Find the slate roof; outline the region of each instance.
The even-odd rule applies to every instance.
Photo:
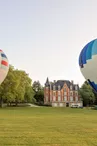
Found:
[[[73,90],[76,90],[76,85],[79,91],[79,87],[78,84],[74,84],[73,86]]]
[[[49,82],[48,77],[45,84],[46,88],[48,86],[49,88],[50,86],[53,91],[53,87],[55,84],[55,90],[58,90],[58,86],[60,86],[60,89],[62,89],[65,83],[66,83],[69,89],[70,89],[70,85],[74,86],[73,87],[73,90],[75,90],[76,85],[77,85],[78,89],[79,89],[79,88],[78,84],[75,84],[71,84],[73,83],[68,80],[59,80],[55,82]]]

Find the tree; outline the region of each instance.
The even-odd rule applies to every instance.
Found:
[[[25,102],[29,102],[34,103],[35,101],[34,97],[35,93],[33,90],[32,86],[28,86],[28,88],[26,85],[25,91],[24,100]]]
[[[11,66],[10,65],[8,75],[7,76],[3,83],[0,85],[0,97],[1,101],[0,99],[1,108],[3,104],[3,100],[5,100],[7,102],[11,102],[15,97],[13,93],[14,90],[13,90],[16,86],[16,80],[15,80],[13,72],[14,68],[15,67]]]
[[[34,96],[34,97],[36,100],[36,101],[39,105],[43,105],[44,101],[44,93],[43,88],[37,92]]]
[[[37,104],[42,105],[43,105],[44,101],[44,90],[42,86],[39,81],[34,81],[33,85],[32,86],[32,87],[35,92],[34,98],[36,99]]]
[[[11,65],[9,68],[9,71],[7,76],[3,83],[1,84],[0,89],[0,102],[2,107],[3,101],[6,101],[8,104],[14,102],[16,103],[16,106],[19,102],[23,102],[25,101],[27,102],[29,98],[29,101],[31,101],[31,99],[32,99],[34,95],[32,94],[34,93],[32,87],[32,80],[31,80],[26,72],[21,70],[14,69],[13,65],[12,67]]]
[[[95,95],[94,95],[92,87],[88,84],[89,83],[85,81],[81,88],[80,87],[79,94],[83,101],[83,105],[85,106],[94,104],[95,100]]]
[[[35,92],[39,92],[42,88],[42,87],[39,81],[34,81],[33,86],[32,84],[33,89]]]

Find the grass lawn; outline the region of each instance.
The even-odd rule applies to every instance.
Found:
[[[61,108],[42,107],[36,108],[21,108],[17,107],[19,108],[8,108],[0,109],[0,146],[8,146],[6,145],[13,146],[97,146],[97,112],[96,110],[86,109],[81,109]]]

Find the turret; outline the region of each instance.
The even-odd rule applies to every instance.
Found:
[[[47,77],[45,85],[45,87],[44,91],[45,89],[44,94],[44,100],[47,105],[50,101],[50,83],[48,77]]]
[[[45,85],[46,87],[50,86],[49,80],[48,77],[47,77]]]

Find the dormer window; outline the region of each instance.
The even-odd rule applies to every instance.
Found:
[[[60,90],[61,89],[59,84],[58,86],[58,90]]]
[[[53,89],[54,90],[56,90],[56,86],[54,84]]]
[[[78,90],[77,84],[75,87],[75,90]]]
[[[72,84],[70,87],[70,90],[72,90]]]

